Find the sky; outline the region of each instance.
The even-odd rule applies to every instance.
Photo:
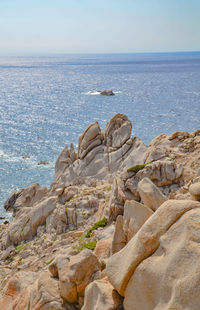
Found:
[[[0,52],[1,54],[74,53],[121,53],[144,52],[191,51],[200,51],[200,0],[85,0],[0,0]]]

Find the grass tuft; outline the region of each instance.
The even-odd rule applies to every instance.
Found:
[[[92,250],[94,250],[96,246],[97,241],[95,239],[94,241],[86,242],[88,243],[83,243],[79,246],[73,246],[73,248],[79,251],[80,251],[86,248]]]
[[[21,245],[16,246],[16,250],[19,251],[21,251],[23,249],[24,245],[24,243],[19,244]]]
[[[96,230],[100,227],[105,227],[107,224],[107,219],[104,217],[103,219],[95,223],[94,224],[89,230],[86,234],[85,237],[88,238],[90,237],[92,232],[95,230]]]
[[[46,265],[52,264],[51,263],[55,258],[54,256],[53,258],[46,262]]]
[[[152,163],[152,161],[141,165],[136,165],[127,169],[127,172],[136,172],[136,173],[146,167],[147,165]]]

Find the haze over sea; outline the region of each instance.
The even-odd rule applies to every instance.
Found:
[[[133,134],[139,137],[147,144],[156,136],[162,133],[170,134],[175,131],[193,131],[200,128],[200,52],[188,53],[122,54],[74,55],[31,57],[0,57],[0,216],[8,217],[2,207],[4,202],[13,189],[25,187],[34,182],[49,186],[53,180],[54,168],[55,161],[64,146],[73,142],[77,148],[78,138],[90,123],[98,121],[103,131],[106,124],[115,113],[125,113],[133,124]],[[110,87],[117,95],[110,97],[89,94],[94,90],[102,90]],[[41,161],[47,161],[50,165],[37,165]],[[22,158],[27,154],[30,158]]]

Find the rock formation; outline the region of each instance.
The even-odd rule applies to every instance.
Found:
[[[100,95],[108,96],[112,96],[115,95],[113,91],[110,89],[106,89],[102,91],[100,91]]]
[[[131,137],[132,124],[125,114],[117,114],[108,123],[103,134],[97,121],[90,125],[79,138],[78,150],[71,144],[70,148],[65,147],[56,161],[54,179],[49,189],[36,183],[11,193],[4,205],[5,209],[13,212],[13,223],[0,224],[0,309],[61,310],[123,310],[199,310],[200,298],[199,278],[200,266],[198,257],[200,250],[200,177],[199,173],[200,161],[200,129],[192,133],[176,132],[168,136],[164,134],[157,137],[147,147],[138,137]]]

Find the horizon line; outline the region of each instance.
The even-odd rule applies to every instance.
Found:
[[[140,54],[167,54],[186,53],[200,53],[200,50],[179,50],[173,51],[169,50],[171,51],[151,51],[131,52],[15,52],[1,53],[0,51],[0,56],[6,57],[11,56],[21,57],[30,56],[49,56],[70,55],[121,55]]]

